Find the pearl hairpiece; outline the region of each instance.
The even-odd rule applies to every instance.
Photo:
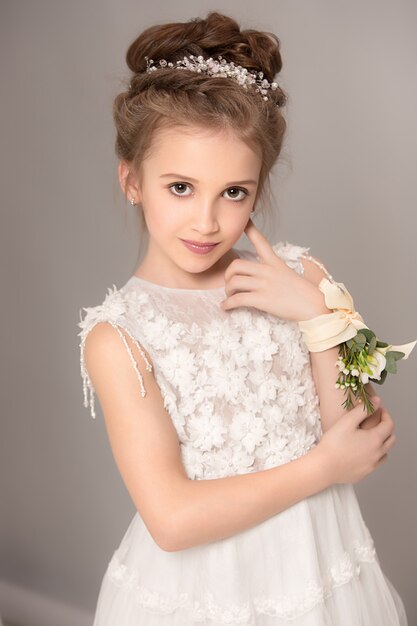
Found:
[[[211,57],[205,60],[203,56],[188,55],[175,62],[168,62],[164,59],[159,60],[159,65],[155,65],[153,60],[145,56],[147,63],[146,72],[152,72],[158,69],[167,67],[178,69],[186,69],[200,73],[205,72],[208,76],[229,77],[235,79],[241,86],[247,89],[248,85],[256,85],[255,91],[260,93],[264,100],[268,100],[267,93],[268,89],[276,90],[279,85],[275,82],[269,82],[264,76],[264,72],[252,72],[245,68],[232,62],[228,62],[220,55],[216,60]]]

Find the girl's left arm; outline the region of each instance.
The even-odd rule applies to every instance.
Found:
[[[313,378],[319,398],[321,422],[323,433],[327,430],[341,417],[352,409],[344,409],[343,404],[346,398],[344,389],[334,387],[339,371],[336,365],[339,353],[338,345],[321,352],[309,352]],[[327,278],[325,272],[312,261],[302,258],[302,263],[304,270],[304,278],[318,287],[322,278]],[[380,422],[381,416],[381,407],[362,422],[361,427],[368,428]],[[371,396],[377,393],[369,381],[364,387]],[[332,311],[326,307],[323,294],[323,313]],[[358,405],[358,399],[351,394],[353,406]],[[318,263],[322,263],[317,257],[313,257]]]

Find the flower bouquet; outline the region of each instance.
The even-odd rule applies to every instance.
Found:
[[[394,346],[385,342],[378,340],[374,332],[367,327],[363,327],[355,336],[339,345],[339,357],[336,363],[340,370],[335,387],[345,389],[346,400],[343,404],[344,408],[349,409],[353,404],[351,394],[363,401],[369,415],[374,409],[364,385],[371,379],[378,384],[383,384],[388,373],[397,373],[396,361],[407,358],[417,341],[399,346]]]

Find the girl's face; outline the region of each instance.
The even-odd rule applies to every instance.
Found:
[[[141,203],[149,234],[149,246],[139,271],[159,283],[161,273],[168,284],[195,286],[204,282],[208,285],[222,275],[228,264],[236,256],[231,249],[233,245],[241,236],[248,222],[254,204],[262,162],[260,154],[256,153],[230,131],[210,131],[206,129],[186,127],[177,127],[169,129],[162,129],[156,133],[149,156],[143,161],[141,184],[137,182],[128,188],[128,197]],[[205,254],[199,254],[184,245],[183,240],[218,244]]]

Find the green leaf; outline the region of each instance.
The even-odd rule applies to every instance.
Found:
[[[364,347],[366,343],[366,339],[365,335],[361,332],[360,332],[354,337],[354,341],[363,348]]]
[[[395,373],[397,372],[397,368],[396,363],[394,360],[387,360],[385,368],[386,371],[390,373]]]
[[[365,328],[360,329],[360,331],[361,334],[365,335],[366,338],[369,343],[372,339],[372,338],[376,337],[374,332],[372,330]]]
[[[389,347],[387,346],[391,344],[389,344],[385,342],[381,341],[378,340],[376,346],[377,347]]]
[[[387,359],[387,355],[389,355],[388,358],[390,358],[396,361],[402,359],[405,355],[405,353],[398,351],[390,350],[392,351],[387,351],[385,355]]]
[[[370,340],[369,345],[368,352],[371,356],[372,355],[375,349],[377,341],[375,334]]]

